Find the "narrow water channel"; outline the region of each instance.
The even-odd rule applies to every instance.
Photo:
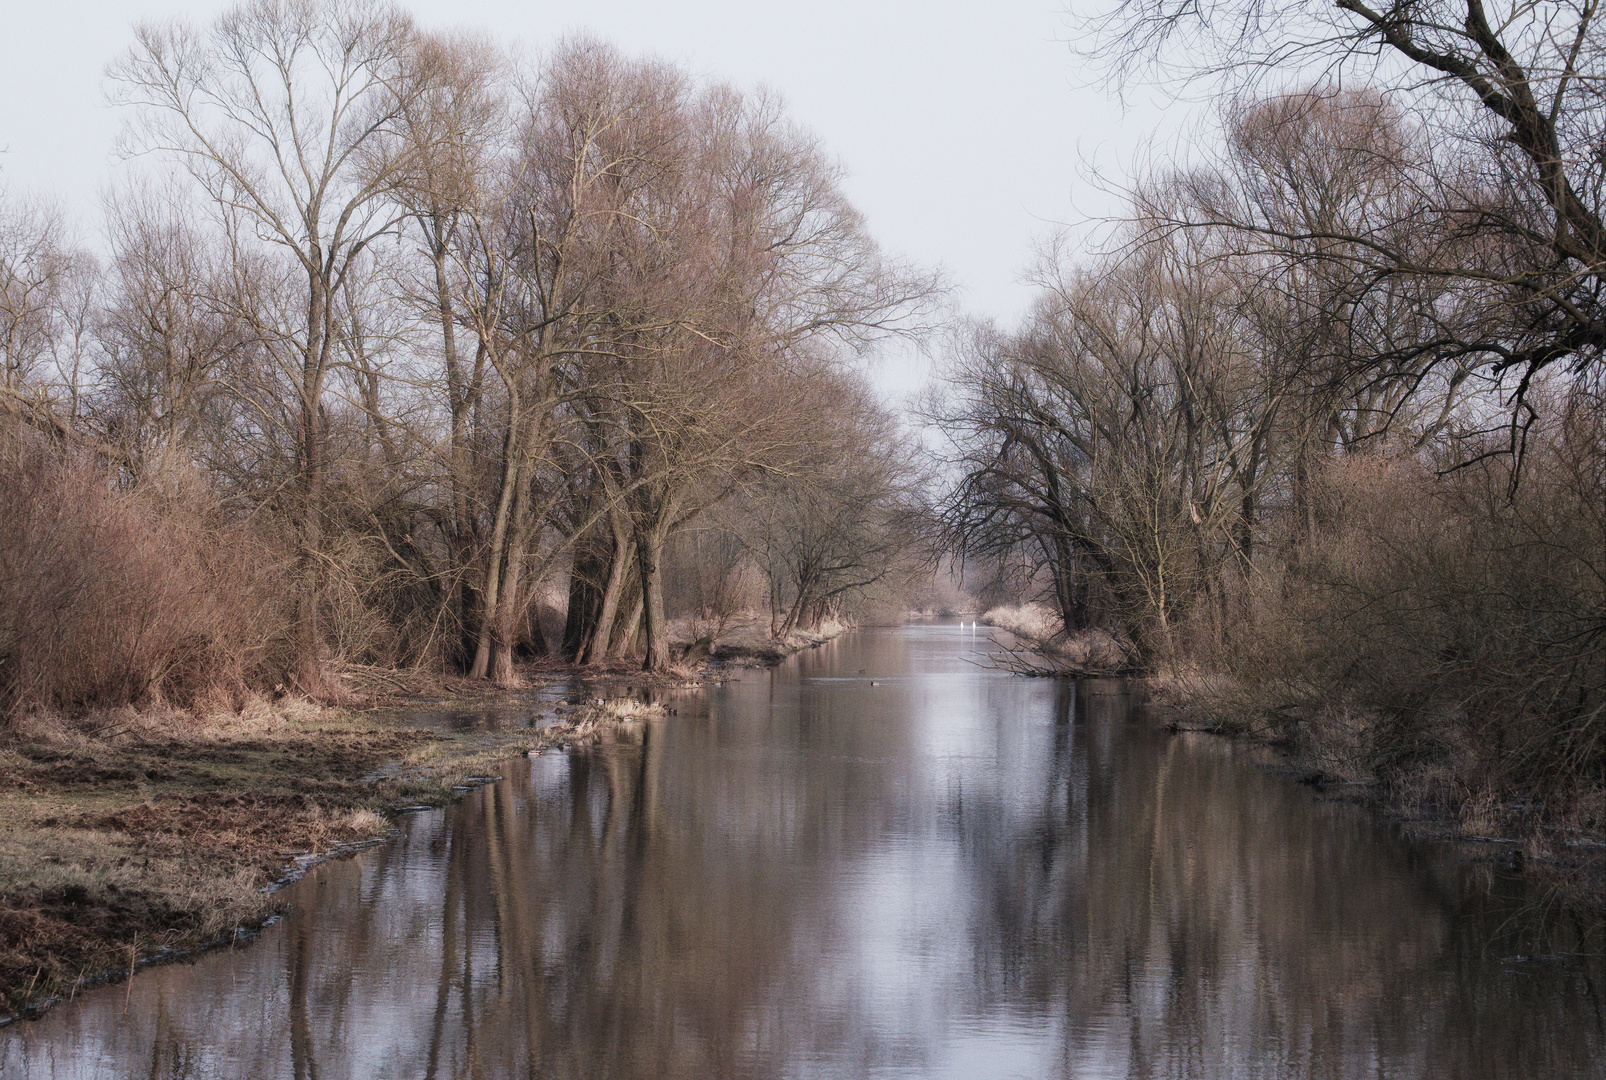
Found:
[[[1544,908],[1492,865],[1446,845],[1410,844],[1374,817],[1277,777],[1222,740],[1166,734],[1134,710],[1119,686],[1020,679],[985,669],[987,634],[948,623],[858,632],[770,671],[746,671],[615,746],[508,763],[502,780],[448,809],[413,816],[396,842],[314,870],[288,893],[294,912],[251,946],[157,969],[0,1032],[0,1078],[757,1078],[828,1077],[1520,1078],[1606,1076],[1601,941]]]

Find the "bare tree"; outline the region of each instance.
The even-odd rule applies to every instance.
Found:
[[[102,350],[96,406],[98,424],[139,463],[140,477],[159,483],[178,467],[199,463],[203,443],[214,440],[235,416],[226,398],[224,373],[253,342],[248,321],[239,316],[239,301],[228,299],[231,274],[225,267],[227,256],[172,209],[186,201],[180,192],[157,188],[122,193],[109,206],[110,239],[113,251],[106,302],[100,312],[97,336]]]
[[[1305,91],[1252,102],[1234,101],[1224,110],[1228,139],[1207,165],[1140,186],[1134,207],[1148,238],[1191,246],[1223,281],[1238,281],[1236,300],[1268,383],[1282,386],[1275,435],[1289,447],[1296,525],[1309,530],[1311,475],[1335,446],[1353,450],[1396,429],[1420,444],[1450,420],[1474,364],[1475,341],[1490,331],[1489,314],[1475,293],[1445,275],[1421,269],[1434,260],[1476,265],[1489,248],[1432,198],[1432,192],[1455,184],[1455,165],[1436,160],[1421,128],[1375,91],[1332,93]],[[1244,541],[1250,543],[1253,509],[1246,507]],[[1381,248],[1398,256],[1383,262],[1374,255]]]
[[[43,201],[0,193],[0,414],[12,423],[44,432],[53,442],[84,447],[105,460],[122,461],[118,448],[101,441],[77,422],[81,398],[93,359],[95,344],[93,329],[101,271],[95,260],[71,240],[62,212]]]
[[[0,195],[0,387],[8,412],[37,411],[48,397],[48,388],[58,381],[58,373],[47,369],[62,331],[61,316],[76,262],[60,212],[43,203]]]
[[[819,403],[811,458],[798,462],[789,475],[771,476],[758,488],[744,522],[732,523],[765,566],[771,582],[771,635],[781,639],[796,629],[817,629],[825,619],[841,612],[842,606],[898,574],[908,572],[924,562],[928,517],[921,498],[922,475],[908,448],[907,435],[860,381],[839,378],[813,392]]]
[[[1049,265],[1043,292],[1025,326],[1014,336],[979,327],[971,333],[951,370],[954,392],[935,414],[953,438],[957,480],[944,504],[948,533],[954,545],[967,554],[998,558],[1033,551],[1067,633],[1112,623],[1158,651],[1169,649],[1176,620],[1197,609],[1220,623],[1221,576],[1229,562],[1246,569],[1251,559],[1255,503],[1273,475],[1269,460],[1276,421],[1294,387],[1287,371],[1268,360],[1251,315],[1258,273],[1239,277],[1214,237],[1199,231],[1150,232],[1150,218],[1138,216],[1128,246],[1086,265]]]
[[[793,128],[776,102],[715,87],[698,90],[675,72],[637,66],[627,82],[661,87],[658,93],[611,127],[606,142],[614,165],[591,245],[608,269],[596,278],[591,305],[607,316],[577,356],[576,430],[596,471],[588,497],[607,509],[605,534],[586,545],[576,569],[585,572],[571,596],[600,621],[569,627],[569,645],[593,658],[630,640],[639,630],[645,666],[656,670],[668,661],[662,576],[664,548],[670,537],[760,473],[788,470],[810,441],[806,418],[816,409],[809,373],[842,347],[913,327],[935,283],[882,260],[838,188],[838,174],[811,139]],[[640,590],[639,613],[625,594]]]
[[[1144,60],[1163,62],[1195,75],[1236,71],[1250,78],[1306,77],[1318,66],[1338,77],[1364,75],[1407,94],[1443,152],[1461,156],[1453,175],[1420,176],[1416,188],[1426,210],[1485,241],[1479,258],[1469,262],[1431,247],[1403,249],[1372,236],[1302,227],[1285,233],[1289,239],[1352,242],[1371,268],[1444,277],[1472,289],[1492,316],[1483,333],[1449,343],[1443,353],[1450,359],[1476,358],[1500,370],[1516,370],[1526,381],[1550,363],[1597,364],[1606,341],[1606,316],[1601,307],[1606,248],[1601,208],[1606,162],[1596,151],[1603,136],[1606,58],[1592,0],[1524,0],[1492,13],[1482,0],[1436,0],[1373,6],[1364,0],[1343,0],[1328,7],[1301,0],[1218,0],[1204,4],[1166,0],[1120,0],[1080,13],[1093,48],[1115,56],[1118,76],[1134,75]]]
[[[177,161],[209,199],[232,247],[257,252],[294,288],[286,317],[255,326],[263,346],[295,384],[294,491],[302,577],[297,620],[298,682],[312,693],[326,691],[319,598],[323,545],[321,510],[327,473],[324,398],[339,336],[340,293],[374,241],[394,228],[400,212],[389,198],[410,148],[397,136],[412,94],[403,62],[414,38],[409,19],[394,7],[374,0],[253,0],[224,14],[205,32],[181,23],[139,26],[134,47],[112,70],[121,103],[137,107],[129,133],[133,150],[163,154]]]
[[[404,135],[416,150],[396,197],[413,218],[413,232],[424,262],[406,291],[438,335],[432,350],[438,354],[440,370],[433,381],[443,400],[450,435],[440,455],[447,495],[443,532],[445,548],[439,618],[451,621],[455,643],[449,651],[468,662],[479,646],[482,590],[471,581],[483,544],[473,427],[474,416],[483,399],[487,369],[485,348],[463,349],[463,295],[469,287],[465,234],[482,227],[511,154],[513,113],[506,84],[507,62],[488,42],[470,38],[433,35],[420,39],[411,56],[422,91],[406,105]]]

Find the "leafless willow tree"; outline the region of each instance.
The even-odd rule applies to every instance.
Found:
[[[1256,88],[1326,75],[1374,82],[1419,117],[1435,147],[1433,169],[1411,169],[1412,218],[1425,215],[1406,235],[1434,234],[1443,245],[1401,245],[1390,237],[1319,221],[1257,222],[1255,227],[1284,241],[1347,247],[1347,258],[1369,275],[1433,276],[1474,295],[1488,316],[1477,329],[1438,346],[1445,362],[1479,364],[1520,375],[1519,391],[1537,372],[1554,363],[1597,365],[1606,341],[1606,317],[1601,308],[1606,252],[1601,203],[1606,165],[1597,149],[1606,131],[1606,56],[1591,0],[1525,0],[1491,8],[1482,0],[1439,0],[1374,6],[1362,0],[1323,5],[1300,0],[1224,0],[1204,4],[1166,0],[1119,0],[1077,8],[1078,19],[1119,78],[1135,76],[1151,61],[1187,77],[1237,75]]]
[[[819,395],[825,408],[809,458],[797,461],[788,473],[770,473],[752,492],[735,527],[765,571],[771,590],[771,635],[783,639],[796,629],[813,630],[840,613],[845,603],[900,575],[913,575],[925,568],[931,517],[925,502],[925,478],[895,418],[877,404],[865,386],[855,380],[843,379]]]
[[[182,23],[141,25],[130,53],[112,68],[120,103],[133,107],[130,151],[167,156],[178,163],[207,198],[215,220],[231,247],[251,259],[280,304],[241,308],[259,342],[294,390],[293,431],[294,473],[287,504],[299,530],[301,589],[297,637],[300,653],[296,677],[308,691],[324,691],[319,601],[324,564],[323,503],[327,471],[327,386],[338,356],[342,294],[378,239],[394,229],[400,213],[390,196],[414,147],[400,137],[407,104],[420,90],[409,81],[407,63],[413,35],[410,19],[392,6],[370,0],[259,0],[233,9],[204,31]]]
[[[884,261],[838,189],[838,171],[771,99],[744,96],[722,87],[696,89],[673,71],[639,64],[622,66],[615,76],[656,91],[614,122],[598,145],[614,148],[602,192],[610,200],[590,213],[600,234],[589,247],[609,262],[592,298],[608,316],[579,354],[582,388],[572,400],[584,454],[596,469],[589,490],[597,508],[586,520],[606,533],[585,547],[567,638],[576,653],[597,659],[639,630],[645,666],[659,668],[668,660],[662,578],[663,551],[670,537],[759,474],[789,472],[817,436],[806,425],[821,412],[814,369],[830,366],[834,352],[910,326],[935,291],[935,282]],[[623,599],[632,590],[639,596],[639,609]]]
[[[1130,218],[1107,254],[1089,257],[1058,250],[1045,268],[1042,298],[1019,333],[978,332],[970,338],[954,371],[957,393],[939,417],[958,440],[962,479],[948,500],[949,535],[969,550],[990,555],[1036,549],[1067,630],[1113,621],[1163,653],[1179,617],[1193,615],[1220,630],[1227,624],[1227,575],[1252,573],[1268,506],[1293,525],[1294,540],[1311,529],[1313,477],[1335,451],[1355,450],[1391,430],[1421,443],[1455,419],[1471,361],[1445,365],[1452,346],[1485,328],[1488,314],[1439,275],[1371,265],[1367,254],[1379,244],[1448,258],[1457,248],[1418,199],[1411,169],[1427,156],[1418,130],[1375,94],[1292,94],[1228,110],[1226,147],[1205,165],[1148,178],[1136,185]]]
[[[1198,594],[1206,594],[1241,534],[1239,516],[1265,480],[1264,458],[1269,428],[1281,400],[1282,386],[1268,386],[1250,361],[1239,312],[1222,294],[1231,282],[1205,272],[1189,251],[1148,246],[1135,257],[1083,271],[1066,267],[1018,337],[979,336],[954,374],[956,395],[942,423],[958,435],[963,473],[947,504],[950,533],[967,551],[995,555],[1022,548],[1039,550],[1056,606],[1068,632],[1114,621],[1140,637],[1151,619],[1161,640]]]
[[[178,21],[137,27],[133,49],[111,68],[115,100],[127,109],[129,182],[110,199],[104,273],[71,241],[61,215],[30,203],[0,204],[0,402],[8,441],[19,431],[91,458],[108,490],[128,488],[155,533],[180,517],[251,552],[258,568],[241,595],[270,596],[253,627],[288,621],[234,665],[230,694],[247,681],[341,699],[344,679],[398,664],[439,664],[504,684],[516,682],[515,658],[549,649],[542,620],[566,583],[570,600],[563,651],[577,661],[634,656],[650,670],[669,661],[665,546],[716,507],[758,491],[821,492],[808,473],[832,471],[829,449],[880,414],[839,389],[858,352],[883,336],[923,331],[939,282],[883,256],[841,190],[841,169],[768,93],[747,94],[582,37],[559,43],[529,64],[481,38],[423,32],[383,0],[246,0],[203,28]]]
[[[82,380],[89,374],[86,354],[92,335],[91,321],[100,270],[88,254],[74,243],[61,210],[41,200],[15,197],[0,190],[0,410],[13,421],[47,433],[55,440],[82,444],[85,440],[74,424]]]
[[[236,415],[224,387],[231,371],[238,372],[255,339],[233,296],[227,252],[184,221],[175,207],[186,203],[182,192],[155,188],[121,193],[109,208],[109,236],[112,248],[108,293],[100,314],[99,341],[101,348],[97,421],[110,440],[125,448],[142,478],[161,484],[188,467],[207,467],[222,471],[228,454],[224,444]]]
[[[1489,310],[1463,282],[1422,268],[1433,260],[1476,264],[1488,247],[1433,195],[1452,183],[1457,164],[1436,160],[1421,126],[1374,91],[1331,93],[1306,91],[1255,102],[1236,101],[1226,110],[1227,142],[1217,162],[1140,188],[1135,203],[1145,242],[1189,243],[1213,273],[1240,283],[1237,302],[1249,339],[1277,399],[1275,437],[1292,452],[1291,496],[1297,525],[1309,531],[1311,472],[1333,448],[1356,449],[1396,428],[1420,445],[1450,422],[1476,360],[1475,340],[1494,331]],[[1380,247],[1400,254],[1400,260],[1384,264],[1374,257]],[[1246,506],[1243,536],[1250,543],[1254,513]]]
[[[445,421],[449,434],[431,453],[445,496],[429,509],[444,548],[432,554],[425,539],[410,531],[404,535],[421,578],[430,583],[436,600],[430,636],[449,639],[446,655],[465,666],[476,655],[482,623],[484,572],[475,580],[484,543],[479,512],[481,460],[476,451],[475,421],[483,405],[488,373],[487,353],[471,330],[485,323],[484,305],[464,304],[465,297],[481,297],[470,276],[473,251],[482,259],[501,253],[502,225],[494,220],[510,155],[513,96],[507,83],[509,60],[485,40],[432,36],[416,41],[411,61],[421,69],[421,92],[407,103],[402,133],[414,149],[395,198],[412,218],[408,234],[421,258],[406,260],[401,291],[407,306],[419,314],[422,351],[436,360],[417,375],[439,401],[436,415]]]

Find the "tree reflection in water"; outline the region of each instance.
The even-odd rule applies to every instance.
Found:
[[[1520,887],[1457,853],[1404,843],[1384,825],[1257,768],[1250,752],[1201,737],[1169,737],[1134,712],[1120,684],[1069,684],[1002,677],[964,662],[973,637],[947,625],[857,635],[708,693],[707,706],[635,728],[597,750],[508,764],[502,781],[453,808],[414,819],[397,843],[317,870],[294,889],[295,915],[252,947],[141,975],[124,1012],[125,988],[112,987],[0,1035],[0,1077],[791,1077],[795,1076],[1508,1077],[1602,1075],[1601,940],[1524,909]]]

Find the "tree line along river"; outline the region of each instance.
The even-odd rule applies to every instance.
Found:
[[[1121,683],[1018,679],[986,668],[989,637],[948,621],[858,631],[769,671],[747,671],[600,747],[507,762],[502,779],[449,808],[409,817],[394,843],[317,867],[287,893],[293,911],[251,945],[144,972],[0,1032],[0,1077],[59,1080],[122,1077],[775,1077],[1602,1077],[1604,964],[1599,931],[1553,912],[1480,853],[1404,839],[1387,821],[1276,776],[1247,748],[1201,735],[1170,735],[1141,713]]]

